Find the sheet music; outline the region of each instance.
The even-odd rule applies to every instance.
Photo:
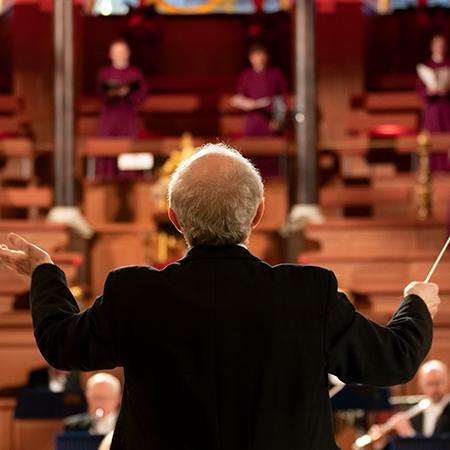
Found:
[[[433,69],[423,64],[418,64],[416,69],[419,77],[427,87],[428,89],[433,90],[443,89],[446,90],[450,87],[450,67],[442,67],[437,69]]]

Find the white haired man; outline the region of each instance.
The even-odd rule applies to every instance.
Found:
[[[65,431],[86,431],[92,434],[100,434],[105,435],[113,431],[117,420],[121,396],[121,388],[120,381],[114,376],[108,373],[97,373],[89,378],[86,385],[86,397],[88,408],[86,413],[70,416],[65,419],[64,424]]]
[[[110,272],[102,295],[86,312],[81,313],[67,286],[63,272],[53,264],[47,253],[15,235],[11,235],[9,245],[0,249],[0,259],[19,272],[32,275],[31,306],[36,340],[43,355],[53,366],[63,369],[95,370],[123,366],[125,373],[124,395],[111,449],[116,450],[249,450],[336,449],[327,387],[329,371],[345,382],[387,385],[403,383],[412,378],[429,349],[432,341],[432,319],[440,301],[436,284],[410,283],[396,313],[385,328],[364,318],[343,295],[338,293],[335,275],[326,269],[289,264],[271,266],[252,255],[246,248],[252,228],[256,227],[264,211],[263,184],[255,168],[236,151],[223,145],[209,144],[181,164],[174,174],[169,187],[169,217],[185,238],[189,249],[185,257],[159,271],[151,267],[126,267]]]
[[[399,436],[404,437],[422,436],[428,437],[445,433],[450,433],[450,396],[448,391],[449,387],[449,373],[447,365],[441,361],[437,360],[429,360],[420,367],[418,374],[418,384],[422,393],[430,399],[431,405],[421,413],[410,420],[404,417],[404,413],[398,413],[390,419],[395,423],[395,430]]]
[[[431,402],[430,406],[419,414],[409,420],[403,411],[395,414],[389,419],[388,423],[392,424],[393,429],[397,435],[403,438],[436,436],[450,433],[450,396],[448,391],[449,385],[449,374],[447,365],[441,361],[437,360],[430,360],[423,364],[418,371],[418,383],[421,391]],[[387,449],[391,447],[388,442],[390,436],[383,436],[376,443],[374,448]],[[376,436],[380,433],[380,425],[373,425],[369,431],[369,434]]]

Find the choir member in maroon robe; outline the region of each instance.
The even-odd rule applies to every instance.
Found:
[[[284,122],[286,110],[286,101],[285,97],[288,92],[287,82],[285,76],[279,68],[269,67],[269,55],[267,49],[261,45],[255,44],[250,49],[248,55],[251,67],[246,69],[240,74],[238,83],[237,94],[232,97],[231,104],[235,107],[245,111],[246,115],[243,133],[246,137],[259,136],[267,136],[274,135],[280,132]],[[279,174],[278,163],[278,158],[270,157],[258,157],[253,160],[264,176]]]
[[[231,98],[232,105],[246,112],[246,119],[244,133],[247,136],[263,136],[272,135],[279,131],[282,124],[282,118],[277,117],[283,107],[282,103],[287,92],[287,82],[281,70],[277,68],[269,66],[269,56],[267,51],[262,45],[253,45],[249,51],[249,60],[252,68],[245,69],[240,75],[238,85],[237,94]]]
[[[422,128],[432,133],[441,132],[450,132],[450,100],[449,85],[444,82],[444,87],[429,86],[419,76],[418,87],[418,92],[424,101],[425,105],[423,113],[423,121]],[[450,60],[447,56],[447,49],[448,47],[446,37],[442,34],[436,34],[431,41],[431,58],[422,65],[434,71],[438,70],[445,71],[447,68],[450,73]],[[440,170],[446,171],[450,170],[450,162],[447,153],[433,153],[430,158],[430,164],[433,171]],[[419,75],[421,71],[418,69]]]
[[[109,54],[111,65],[100,70],[97,80],[97,87],[99,95],[103,103],[98,128],[98,136],[109,137],[126,137],[137,138],[139,133],[138,106],[146,96],[147,89],[143,74],[139,68],[130,65],[130,48],[124,40],[115,40],[110,44]],[[96,174],[105,177],[111,177],[117,174],[116,159],[106,158],[99,158],[96,162]]]

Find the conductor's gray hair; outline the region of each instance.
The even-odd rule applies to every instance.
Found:
[[[175,213],[182,229],[185,239],[189,246],[204,245],[217,246],[221,245],[246,243],[250,234],[252,223],[264,194],[263,182],[259,173],[249,160],[243,157],[237,150],[224,144],[207,144],[202,147],[192,156],[181,163],[173,174],[169,185],[168,194],[169,204]],[[218,170],[203,178],[189,176],[191,166],[203,158],[207,158],[213,155],[221,155],[229,158],[230,167],[225,170]]]

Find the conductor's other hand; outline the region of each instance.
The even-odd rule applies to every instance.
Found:
[[[53,263],[48,253],[37,246],[29,242],[17,234],[11,233],[8,237],[8,245],[0,244],[0,262],[4,263],[6,266],[20,274],[30,276],[36,267],[45,263]]]
[[[404,296],[411,295],[416,295],[422,298],[426,305],[432,318],[437,313],[440,302],[439,292],[439,288],[437,284],[432,283],[416,282],[411,282],[404,290]]]

